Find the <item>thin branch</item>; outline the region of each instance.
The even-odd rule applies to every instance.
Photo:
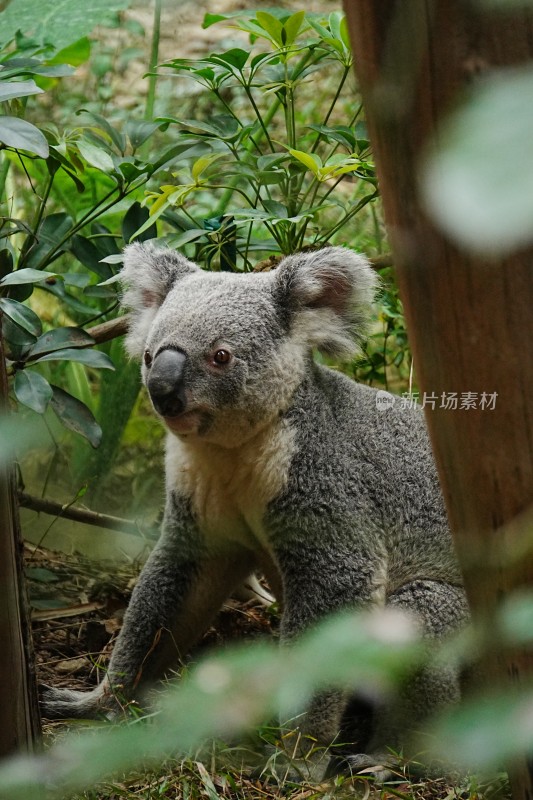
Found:
[[[85,329],[88,334],[95,340],[96,344],[100,344],[122,336],[127,332],[129,324],[132,316],[127,314],[105,322]]]
[[[103,528],[115,530],[149,539],[157,539],[157,532],[152,528],[143,529],[136,521],[129,520],[96,512],[90,510],[35,497],[19,490],[18,495],[19,505],[25,508],[54,516]]]

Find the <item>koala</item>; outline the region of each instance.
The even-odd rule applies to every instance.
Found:
[[[340,610],[393,606],[413,616],[429,643],[463,626],[469,614],[422,412],[393,403],[384,410],[376,404],[377,391],[315,361],[314,350],[331,357],[353,354],[363,337],[377,280],[365,257],[338,246],[285,257],[274,271],[263,273],[207,272],[174,251],[136,242],[124,249],[123,305],[132,311],[126,349],[142,362],[142,377],[155,410],[166,427],[166,506],[161,536],[144,567],[134,591],[104,681],[90,693],[48,688],[42,700],[46,717],[96,717],[117,712],[119,698],[133,699],[187,653],[232,591],[255,569],[264,573],[282,604],[281,641],[288,644],[326,615]],[[362,702],[337,690],[318,692],[303,715],[290,724],[300,733],[301,751],[351,739],[342,760],[354,772],[391,761],[390,751],[401,752],[407,727],[416,728],[436,707],[459,700],[459,676],[452,670],[427,668],[414,675],[396,700],[383,707]]]

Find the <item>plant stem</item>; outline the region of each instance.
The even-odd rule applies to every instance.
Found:
[[[271,152],[275,152],[275,149],[259,109],[256,103],[252,93],[248,85],[243,82],[242,84],[245,92],[252,106],[262,130],[270,148]]]
[[[159,53],[160,31],[161,16],[162,0],[154,0],[153,26],[149,67],[149,79],[144,116],[145,120],[151,120],[154,116],[155,99],[158,76],[155,71],[158,61]]]
[[[4,153],[2,160],[0,164],[0,201],[1,203],[5,193],[6,182],[10,167],[10,162]],[[7,202],[7,196],[6,199]]]
[[[345,67],[340,81],[327,113],[322,124],[326,126],[339,98],[345,82],[351,70],[351,67]],[[323,134],[319,132],[312,147],[311,152],[314,153],[323,137]]]
[[[43,217],[46,206],[52,187],[54,179],[54,174],[49,174],[47,182],[45,186],[44,192],[39,205],[35,221],[33,225],[32,234],[32,238],[37,239],[37,232]]]
[[[325,241],[326,241],[345,225],[347,221],[360,211],[361,209],[378,196],[377,190],[374,194],[366,196],[348,212],[344,216],[337,224],[324,235],[315,240],[316,245]]]

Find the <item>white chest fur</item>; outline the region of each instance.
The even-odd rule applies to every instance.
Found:
[[[200,527],[206,536],[239,542],[251,548],[258,544],[268,550],[263,521],[267,505],[282,492],[287,483],[289,470],[295,449],[294,432],[285,420],[276,420],[237,448],[227,448],[193,437],[179,439],[169,433],[167,441],[166,466],[167,490],[174,489],[191,499],[193,511]]]

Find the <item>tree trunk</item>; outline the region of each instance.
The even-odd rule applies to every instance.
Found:
[[[451,523],[474,615],[488,615],[508,590],[533,583],[533,552],[523,543],[525,527],[517,522],[533,501],[533,360],[529,357],[533,315],[533,250],[518,252],[507,258],[488,262],[464,252],[436,229],[426,215],[417,188],[417,174],[424,145],[476,74],[492,67],[518,64],[533,58],[533,16],[531,12],[489,13],[480,4],[458,0],[345,0],[355,59],[377,165],[386,218],[421,391],[436,402],[426,406],[426,415]],[[532,654],[506,653],[489,666],[493,676],[521,681],[532,674]],[[477,392],[478,407],[471,410],[446,410],[440,407],[441,395],[453,392]],[[514,798],[532,797],[533,769],[524,762],[512,775]],[[520,566],[509,567],[505,548],[521,547]],[[494,410],[479,408],[481,394],[497,393]]]
[[[22,561],[22,550],[13,469],[0,462],[0,708],[0,758],[18,751],[30,751],[40,731],[40,725],[34,675],[29,620],[26,608]],[[7,411],[7,381],[4,356],[0,336],[0,413]]]

